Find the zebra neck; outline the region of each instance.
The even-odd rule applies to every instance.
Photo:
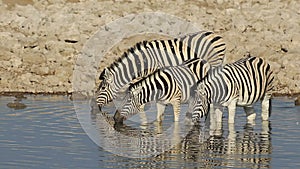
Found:
[[[157,69],[158,65],[157,66],[157,61],[150,58],[152,49],[147,46],[148,42],[141,42],[143,43],[138,43],[137,45],[125,52],[121,58],[116,61],[111,65],[110,69],[112,72],[116,89],[117,90],[121,89],[124,85],[126,85],[130,83],[134,80],[138,80],[152,73]]]

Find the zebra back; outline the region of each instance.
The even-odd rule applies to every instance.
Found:
[[[189,60],[193,58],[201,58],[209,62],[212,67],[222,65],[225,54],[226,46],[221,36],[208,31],[203,31],[191,34],[178,38],[171,40],[155,40],[150,42],[146,41],[140,42],[135,45],[127,50],[121,57],[114,62],[107,68],[112,71],[116,74],[120,74],[120,71],[124,71],[125,78],[129,78],[128,81],[130,81],[138,77],[145,76],[152,73],[156,68],[168,66],[174,66],[182,64],[185,61]],[[107,70],[103,70],[99,78],[100,80],[104,80],[108,77],[105,75]],[[122,67],[124,69],[119,69]]]
[[[203,32],[198,32],[193,34],[189,34],[179,39],[190,48],[192,53],[190,58],[186,58],[185,60],[188,60],[192,58],[201,58],[207,61],[212,67],[216,67],[222,65],[222,64],[224,60],[226,48],[225,42],[224,42],[222,37],[213,33],[214,32],[206,31],[201,31]],[[191,55],[186,55],[189,56]]]

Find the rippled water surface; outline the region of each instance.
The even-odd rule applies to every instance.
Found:
[[[195,127],[171,149],[159,155],[148,158],[129,158],[120,156],[110,152],[94,143],[83,130],[78,120],[73,103],[67,96],[35,96],[27,95],[25,99],[20,100],[26,107],[23,106],[18,109],[9,108],[16,98],[3,96],[0,99],[0,168],[144,168],[155,167],[159,168],[200,167],[210,167],[222,168],[226,167],[239,168],[300,168],[300,106],[295,106],[293,100],[278,98],[273,99],[272,106],[272,115],[269,122],[261,123],[260,113],[258,113],[255,125],[246,125],[246,119],[242,109],[239,108],[236,117],[236,122],[234,126],[227,126],[227,113],[224,113],[223,126],[220,131],[211,131],[205,123],[199,127]],[[107,127],[101,124],[96,125],[98,116],[96,111],[91,120],[92,125],[101,129],[106,131]],[[126,128],[118,132],[123,132],[129,134],[134,132],[129,121]],[[172,117],[165,116],[164,128],[171,124]],[[152,144],[145,141],[145,151],[151,151],[154,149],[147,149],[148,144]],[[165,114],[170,114],[170,107]],[[259,103],[255,109],[259,111]],[[152,129],[157,132],[157,129]]]

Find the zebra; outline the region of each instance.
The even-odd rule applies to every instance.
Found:
[[[117,94],[124,86],[128,85],[135,80],[141,79],[152,73],[162,67],[179,65],[192,58],[202,58],[209,62],[212,67],[217,67],[223,63],[226,47],[222,37],[210,31],[201,31],[178,38],[167,40],[162,40],[146,41],[140,42],[126,52],[117,60],[108,67],[104,68],[99,77],[101,82],[96,93],[97,97],[96,100],[100,110],[106,104],[116,98]]]
[[[194,58],[187,61],[183,64],[178,66],[172,66],[159,69],[152,74],[133,84],[129,88],[127,95],[125,96],[125,100],[120,109],[117,110],[114,116],[116,123],[123,123],[123,121],[127,119],[128,116],[141,112],[144,104],[152,101],[156,101],[158,110],[157,113],[157,121],[160,122],[162,121],[162,115],[167,104],[171,104],[173,106],[174,114],[174,120],[175,122],[179,121],[180,109],[180,103],[185,103],[189,100],[190,96],[190,90],[191,86],[195,85],[197,81],[203,78],[211,67],[209,63],[199,58]]]
[[[243,106],[248,120],[254,120],[256,116],[252,105],[260,99],[262,100],[262,112],[261,116],[263,121],[268,120],[269,116],[271,115],[270,108],[274,77],[271,67],[264,59],[248,55],[248,57],[244,57],[237,61],[218,68],[212,69],[208,72],[207,76],[198,82],[197,83],[195,93],[189,104],[189,111],[192,112],[192,121],[195,123],[199,122],[200,118],[207,115],[210,109],[210,104],[217,107],[216,111],[217,115],[217,121],[221,122],[222,118],[222,112],[218,106],[227,106],[229,114],[228,119],[228,123],[234,123],[234,121],[236,106]]]

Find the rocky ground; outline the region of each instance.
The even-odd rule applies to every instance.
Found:
[[[235,60],[249,53],[253,55],[262,57],[269,61],[277,78],[275,93],[291,95],[300,93],[300,8],[300,3],[296,0],[255,1],[239,0],[230,1],[226,0],[201,0],[196,2],[180,0],[175,2],[158,0],[146,1],[126,1],[74,0],[0,0],[0,93],[15,92],[44,93],[72,93],[72,76],[75,62],[85,43],[98,31],[100,27],[114,20],[129,14],[135,14],[143,12],[159,11],[182,18],[198,25],[205,30],[211,30],[223,36],[227,46],[227,63]],[[113,60],[106,57],[99,65],[101,69]],[[137,43],[133,40],[127,46]],[[118,50],[123,51],[116,45]],[[117,57],[116,53],[112,52]]]

